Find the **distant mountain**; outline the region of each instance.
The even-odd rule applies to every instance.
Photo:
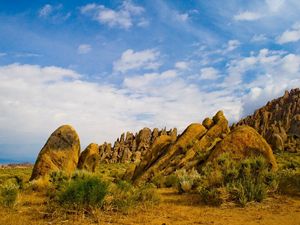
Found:
[[[3,164],[28,164],[33,162],[31,161],[32,162],[28,162],[28,160],[18,160],[14,159],[0,158],[0,165]]]
[[[280,151],[287,150],[285,151],[295,152],[300,151],[300,88],[290,90],[290,92],[286,91],[282,97],[273,100],[269,102],[263,107],[255,111],[253,115],[248,116],[240,121],[234,126],[247,125],[252,127],[258,131],[268,142],[271,146],[274,151]]]

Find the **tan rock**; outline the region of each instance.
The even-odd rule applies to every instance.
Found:
[[[80,155],[78,165],[78,169],[82,169],[86,170],[90,172],[95,172],[100,162],[100,159],[99,148],[98,144],[92,143],[87,146],[87,147]]]
[[[78,136],[74,128],[69,125],[63,125],[53,132],[40,152],[35,163],[32,174],[30,180],[38,179],[47,175],[54,171],[63,171],[70,175],[76,168],[79,159],[80,149],[80,141]]]
[[[252,128],[248,126],[240,126],[236,128],[219,143],[218,144],[209,156],[208,161],[213,161],[218,158],[221,154],[225,153],[229,153],[232,158],[238,160],[243,159],[250,156],[261,155],[268,161],[274,170],[278,169],[277,168],[277,164],[271,148],[265,140],[257,131]]]

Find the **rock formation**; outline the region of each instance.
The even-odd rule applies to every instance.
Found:
[[[297,89],[292,89],[290,92],[286,91],[284,95],[277,99],[271,101],[267,103],[267,105],[255,111],[253,115],[248,116],[240,121],[234,126],[247,125],[252,127],[260,133],[267,141],[271,146],[274,151],[280,151],[285,150],[293,152],[300,151],[299,123],[300,119],[300,91],[297,87]]]
[[[208,160],[212,161],[225,152],[231,153],[232,157],[238,159],[242,159],[249,156],[259,154],[266,158],[274,170],[278,167],[271,148],[261,135],[256,132],[253,128],[246,126],[239,127],[231,132],[228,126],[228,122],[221,110],[211,119],[207,118],[201,124],[195,123],[188,126],[184,132],[175,140],[167,136],[162,135],[156,140],[138,165],[135,165],[128,170],[125,176],[126,179],[131,179],[135,183],[145,182],[150,181],[157,176],[165,176],[171,174],[179,169],[184,169],[189,170],[204,165]]]
[[[97,167],[98,167],[100,160],[99,148],[98,144],[92,143],[87,146],[87,147],[80,155],[78,165],[78,169],[82,169],[86,170],[90,172],[95,172]]]
[[[130,132],[124,133],[116,140],[113,146],[111,144],[105,143],[99,146],[100,162],[105,163],[127,163],[132,162],[139,163],[144,156],[148,151],[153,144],[154,144],[155,140],[161,136],[168,136],[171,140],[176,140],[177,136],[177,129],[175,128],[168,131],[166,129],[160,130],[155,127],[152,131],[148,128],[144,128],[138,132],[139,133],[134,134]]]
[[[222,141],[218,143],[214,150],[213,150],[209,156],[208,161],[212,161],[218,158],[221,154],[225,153],[229,154],[231,158],[239,160],[251,156],[262,155],[272,167],[275,171],[277,168],[277,164],[271,148],[264,138],[255,130],[251,127],[247,126],[239,126],[227,135]]]
[[[59,170],[64,171],[68,174],[70,174],[76,169],[79,158],[80,150],[80,141],[78,136],[74,128],[68,125],[63,125],[53,132],[40,152],[34,166],[32,174],[30,180],[38,179],[39,178],[48,175],[53,171],[57,171]]]

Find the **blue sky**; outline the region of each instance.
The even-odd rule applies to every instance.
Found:
[[[52,131],[62,124],[72,124],[79,133],[83,149],[90,142],[101,143],[114,140],[123,132],[128,130],[135,132],[144,127],[177,127],[182,131],[190,122],[200,122],[207,116],[213,116],[216,111],[223,110],[230,121],[233,122],[250,113],[270,100],[283,94],[284,90],[300,86],[300,2],[296,0],[256,0],[250,1],[228,0],[192,1],[186,0],[116,1],[8,1],[2,0],[0,7],[0,159],[27,160],[32,161]]]

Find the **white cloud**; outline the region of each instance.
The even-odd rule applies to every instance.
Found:
[[[39,11],[39,16],[42,17],[48,17],[53,11],[53,6],[49,5],[51,4],[46,4],[46,5],[42,7]]]
[[[123,73],[129,70],[138,69],[158,69],[161,64],[158,60],[158,58],[160,54],[158,51],[152,49],[142,50],[144,51],[135,52],[131,49],[129,49],[122,53],[121,58],[115,62],[114,61],[113,67],[114,71],[121,72]]]
[[[216,69],[212,67],[205,67],[200,70],[200,79],[205,80],[215,80],[219,78],[219,71]]]
[[[251,38],[251,42],[262,42],[267,40],[267,37],[263,34],[256,34]]]
[[[43,55],[39,54],[30,52],[18,52],[20,53],[15,53],[14,56],[17,57],[40,57]]]
[[[43,6],[38,12],[39,17],[46,19],[50,19],[53,23],[58,23],[62,22],[66,20],[71,16],[71,12],[62,12],[63,8],[63,6],[62,4],[54,5],[47,4]]]
[[[72,124],[79,133],[83,147],[92,142],[101,143],[114,140],[123,132],[128,130],[135,132],[144,127],[178,127],[181,131],[192,122],[201,121],[204,117],[213,115],[219,108],[224,110],[229,119],[237,119],[241,110],[239,100],[227,92],[219,91],[210,92],[202,91],[196,86],[188,83],[177,76],[176,71],[172,70],[126,78],[120,88],[105,84],[88,82],[81,79],[81,75],[72,70],[56,67],[42,67],[35,65],[28,65],[13,64],[0,67],[0,143],[9,144],[19,143],[23,146],[14,152],[0,152],[8,157],[13,154],[20,156],[36,155],[52,131],[62,124]],[[31,144],[37,144],[34,149]]]
[[[231,60],[228,65],[227,72],[228,72],[227,76],[224,80],[224,82],[221,86],[225,88],[229,88],[233,89],[241,95],[241,99],[243,106],[243,116],[254,112],[252,111],[266,104],[266,102],[280,96],[286,90],[300,86],[300,55],[291,54],[280,51],[273,51],[266,49],[261,49],[257,54],[253,53],[249,56],[238,59]]]
[[[114,10],[109,8],[107,8],[103,5],[92,4],[88,4],[82,7],[81,8],[81,13],[92,17],[92,19],[102,24],[106,24],[111,27],[118,27],[122,28],[127,29],[133,26],[134,22],[135,23],[139,26],[143,26],[147,25],[147,21],[145,18],[141,18],[137,19],[135,17],[140,15],[144,12],[144,8],[139,6],[134,5],[131,1],[123,1],[123,2],[119,9],[118,10]]]
[[[188,69],[189,65],[189,63],[184,61],[179,61],[175,63],[175,68],[180,70],[184,70]]]
[[[89,53],[92,49],[91,45],[87,44],[82,44],[80,45],[79,45],[77,50],[78,54],[85,54]]]
[[[281,9],[285,2],[285,0],[266,0],[266,3],[269,8],[271,12],[277,12]]]
[[[189,16],[189,14],[188,13],[184,13],[180,14],[181,13],[176,13],[175,16],[178,21],[185,22],[188,20]]]
[[[242,12],[234,16],[234,20],[239,21],[254,21],[259,19],[263,16],[260,14],[255,12],[245,11],[243,12]]]
[[[297,23],[293,25],[292,29],[288,30],[285,31],[282,35],[277,38],[277,42],[280,44],[283,44],[291,42],[296,42],[300,40],[300,23]]]
[[[229,40],[227,44],[227,47],[225,51],[228,52],[232,51],[240,46],[240,42],[237,40]]]
[[[0,57],[3,57],[7,55],[7,53],[0,52]]]

